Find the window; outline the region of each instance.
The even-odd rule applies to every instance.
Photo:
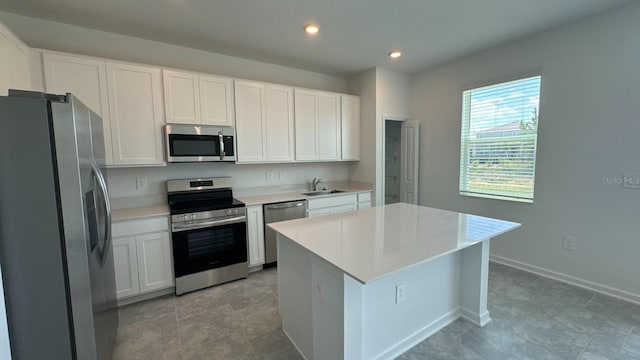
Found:
[[[526,202],[533,202],[540,85],[541,76],[527,78],[463,91],[460,172],[459,190],[461,195],[484,197]]]

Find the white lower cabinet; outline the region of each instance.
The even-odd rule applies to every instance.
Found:
[[[363,192],[359,193],[353,193],[315,199],[307,199],[307,216],[311,217],[341,213],[352,211],[359,209],[367,208],[371,207],[371,192]]]
[[[308,199],[307,202],[308,205],[307,210],[307,216],[312,217],[347,212],[355,210],[358,208],[357,203],[357,194],[348,194],[344,195],[340,195],[315,199]]]
[[[364,192],[358,194],[358,209],[370,208],[371,206],[371,192]]]
[[[157,217],[144,219],[117,221],[112,225],[113,241],[113,247],[116,281],[117,298],[120,299],[142,294],[153,291],[172,287],[174,283],[171,248],[171,241],[168,229],[168,217]]]
[[[264,242],[264,226],[263,209],[262,205],[251,205],[247,207],[247,235],[248,249],[249,267],[261,265],[265,263]]]
[[[116,280],[117,298],[123,298],[138,294],[140,291],[139,285],[136,240],[135,236],[113,238],[113,250]]]

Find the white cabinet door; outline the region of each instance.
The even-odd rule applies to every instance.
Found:
[[[318,112],[317,91],[312,91],[299,89],[295,89],[294,97],[295,109],[295,138],[296,160],[318,160],[318,155],[317,133],[318,117]]]
[[[164,121],[161,74],[160,69],[143,66],[107,62],[106,66],[109,106],[111,120],[113,151],[113,160],[115,165],[164,165],[163,156],[163,145],[162,126]]]
[[[353,211],[358,209],[357,204],[353,203],[355,204],[351,204],[338,206],[331,208],[331,214],[334,214],[348,212]]]
[[[175,123],[198,124],[201,122],[200,105],[200,89],[197,75],[189,73],[164,70],[162,72],[164,88],[164,94],[166,118],[166,123]]]
[[[232,80],[231,78],[220,77],[207,75],[200,75],[199,78],[201,114],[201,123],[211,125],[234,126],[234,120]]]
[[[267,160],[281,162],[294,160],[294,134],[293,111],[293,88],[289,87],[273,85],[265,85],[265,122],[267,153]]]
[[[264,246],[264,229],[263,210],[262,205],[252,205],[247,207],[247,232],[249,267],[263,265],[265,261]]]
[[[133,295],[138,294],[140,290],[139,286],[138,267],[136,240],[135,236],[126,236],[112,239],[115,270],[115,274],[117,298],[121,298]]]
[[[31,89],[29,74],[29,65],[30,61],[29,48],[25,45],[19,42],[12,42],[10,46],[11,80],[11,88],[16,89],[27,90]]]
[[[11,46],[12,46],[8,32],[0,26],[0,96],[6,96],[11,85],[11,76],[10,72],[11,66],[11,59],[9,55]]]
[[[363,203],[358,203],[358,209],[362,209],[371,208],[371,202],[361,202]]]
[[[318,116],[317,131],[317,148],[318,160],[339,160],[341,151],[340,128],[340,107],[339,109],[340,97],[336,94],[319,92],[317,99]]]
[[[168,232],[160,232],[141,235],[136,236],[137,254],[139,276],[140,288],[140,292],[145,292],[168,287],[173,285],[172,264],[170,244],[170,238]]]
[[[342,160],[360,160],[360,100],[359,96],[341,95],[341,120]]]
[[[236,128],[236,135],[237,156],[238,162],[258,162],[265,161],[267,157],[266,152],[264,117],[265,113],[264,93],[265,89],[263,84],[243,81],[235,81]]]
[[[307,217],[313,217],[327,215],[331,215],[332,213],[331,208],[325,208],[321,209],[307,210]]]
[[[49,53],[42,53],[44,67],[45,85],[45,91],[52,93],[72,93],[93,111],[102,118],[104,136],[105,140],[106,156],[107,165],[113,165],[113,157],[110,120],[105,62],[103,61],[75,56],[71,56]]]

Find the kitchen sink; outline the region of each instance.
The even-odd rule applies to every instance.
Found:
[[[321,190],[319,191],[314,191],[302,193],[302,195],[311,196],[323,195],[341,193],[346,192],[343,190]]]

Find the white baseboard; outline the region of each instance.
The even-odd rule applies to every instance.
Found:
[[[284,333],[292,344],[293,344],[296,349],[300,355],[304,360],[308,360],[298,346],[293,340],[284,327],[283,325],[282,329]]]
[[[117,306],[119,307],[135,303],[166,295],[171,294],[175,294],[175,287],[171,285],[171,287],[154,291],[147,293],[117,300]]]
[[[371,359],[373,360],[391,360],[396,358],[410,349],[453,322],[461,316],[460,309],[458,308],[442,316],[411,335],[388,348],[383,352]]]
[[[461,317],[467,320],[477,326],[482,327],[489,323],[491,319],[488,311],[486,311],[481,315],[467,309],[463,308],[460,311]]]
[[[512,267],[548,278],[589,290],[595,292],[640,305],[640,294],[636,294],[615,288],[593,282],[572,276],[539,267],[515,260],[495,255],[490,255],[490,261]]]

